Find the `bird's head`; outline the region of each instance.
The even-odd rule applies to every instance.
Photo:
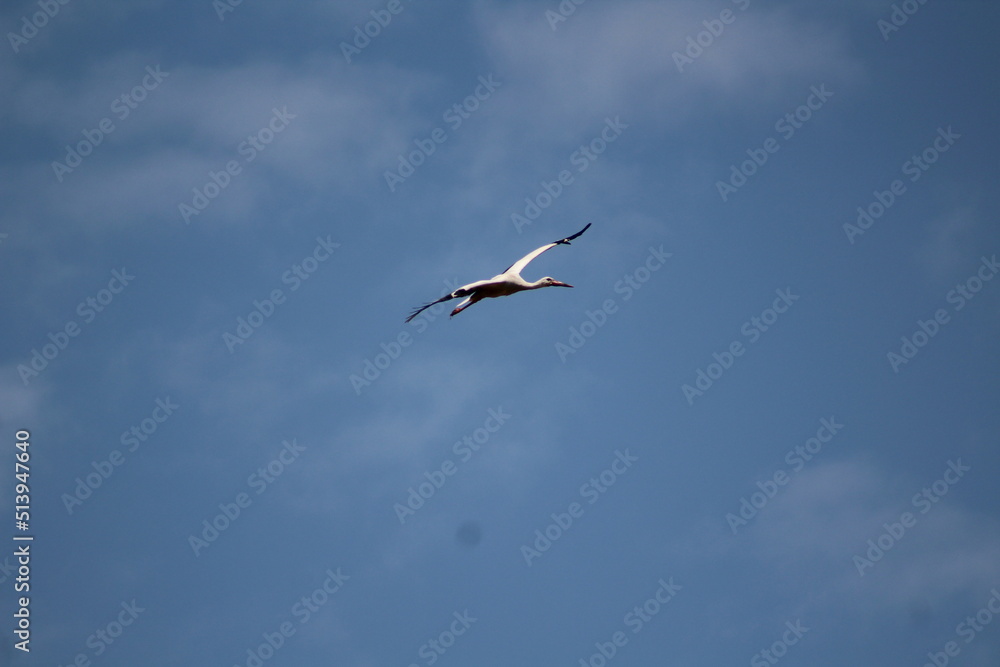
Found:
[[[541,287],[555,286],[564,287],[573,287],[572,285],[559,281],[558,281],[551,277],[545,277],[541,279],[540,284]]]

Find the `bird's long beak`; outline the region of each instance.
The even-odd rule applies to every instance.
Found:
[[[553,281],[553,286],[559,286],[571,288],[575,286],[569,284],[557,281]]]

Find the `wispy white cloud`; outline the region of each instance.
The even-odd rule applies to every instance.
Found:
[[[1000,579],[1000,527],[994,518],[982,514],[962,502],[961,479],[939,502],[914,505],[912,498],[935,480],[917,480],[910,474],[894,475],[864,460],[845,460],[804,469],[744,530],[753,554],[780,572],[790,587],[802,582],[826,580],[823,588],[848,607],[886,608],[901,612],[931,601],[938,605],[958,598],[973,602]],[[853,556],[867,557],[868,540],[877,540],[886,530],[884,524],[897,524],[905,511],[916,519],[872,567],[866,567],[861,577]]]
[[[972,270],[978,259],[975,248],[982,246],[975,242],[979,229],[979,217],[971,208],[962,206],[934,218],[925,225],[923,241],[915,251],[915,259],[925,270],[930,278],[937,284],[942,281],[954,278],[964,270]]]
[[[825,78],[849,79],[857,73],[858,63],[841,31],[779,9],[753,5],[743,12],[734,9],[735,19],[691,67],[680,73],[671,54],[686,48],[686,38],[706,29],[701,22],[718,17],[700,3],[633,3],[582,6],[553,33],[537,4],[482,8],[478,18],[489,53],[502,76],[508,76],[519,93],[508,94],[504,103],[508,112],[524,123],[524,132],[533,139],[559,139],[578,134],[584,125],[607,114],[628,113],[632,121],[670,128],[706,112],[706,102],[719,104],[716,110],[706,113],[722,115],[768,103],[791,80]],[[740,106],[734,107],[732,98],[739,98]]]
[[[12,121],[46,135],[52,147],[50,158],[6,170],[7,190],[15,200],[14,209],[30,209],[33,216],[69,217],[88,226],[134,226],[155,218],[183,224],[177,205],[193,200],[192,188],[203,188],[213,172],[222,171],[231,159],[239,163],[241,171],[205,211],[215,219],[241,224],[282,184],[344,194],[361,187],[378,187],[377,168],[389,163],[393,150],[409,141],[411,125],[394,101],[401,90],[420,85],[421,75],[380,66],[354,68],[318,57],[292,67],[263,62],[214,67],[165,63],[148,54],[129,53],[94,63],[83,77],[68,84],[51,79],[22,80],[16,87]],[[80,165],[59,180],[50,163],[65,160],[66,145],[75,146],[106,117],[115,125]],[[160,66],[167,75],[125,119],[110,108],[115,99],[142,81],[146,66]],[[295,117],[261,150],[251,150],[244,141],[268,127],[276,109]]]

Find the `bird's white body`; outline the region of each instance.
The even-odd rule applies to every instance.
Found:
[[[441,302],[456,298],[467,297],[451,312],[453,316],[484,298],[492,298],[510,295],[522,291],[554,286],[569,287],[573,286],[556,280],[548,276],[534,282],[528,282],[520,276],[521,271],[535,258],[551,248],[561,244],[569,245],[571,241],[585,232],[592,225],[588,224],[579,232],[569,237],[545,245],[536,249],[516,262],[503,272],[488,280],[483,280],[465,285],[435,301],[415,309],[406,321],[410,321],[426,308]]]

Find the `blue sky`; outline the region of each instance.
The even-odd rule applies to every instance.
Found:
[[[3,10],[0,268],[4,287],[0,403],[3,463],[0,510],[14,513],[16,433],[30,432],[30,654],[15,649],[15,541],[1,555],[4,665],[200,665],[773,665],[996,665],[1000,656],[1000,529],[998,380],[997,72],[1000,12],[992,2],[582,2],[161,2],[9,2]],[[589,224],[587,234],[536,259],[523,274],[529,281],[548,275],[576,286],[484,301],[450,320],[443,305],[406,325],[408,311],[462,284],[492,276],[531,250]]]

